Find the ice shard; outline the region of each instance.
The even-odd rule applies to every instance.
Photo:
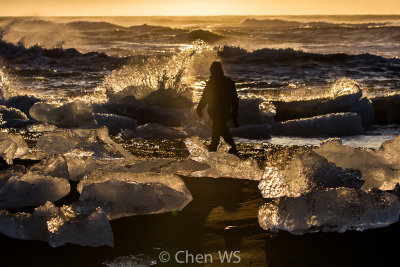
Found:
[[[225,145],[220,145],[217,152],[209,152],[205,146],[202,143],[198,137],[193,137],[185,140],[185,144],[190,154],[189,158],[195,161],[209,165],[210,167],[206,169],[192,172],[189,176],[200,177],[214,177],[212,178],[225,177],[254,180],[259,180],[262,178],[263,172],[258,166],[257,162],[254,159],[250,158],[246,160],[242,160],[236,156],[228,153],[228,147]]]
[[[20,135],[8,134],[9,133],[0,132],[0,155],[7,163],[8,164],[13,164],[13,159],[21,157],[29,152],[29,149],[27,144]]]
[[[374,188],[378,188],[382,190],[393,190],[398,182],[400,184],[400,172],[397,170],[400,163],[400,136],[398,136],[392,140],[387,141],[377,150],[373,150],[360,148],[360,149],[341,144],[340,140],[336,139],[323,142],[321,146],[314,151],[324,157],[338,166],[344,168],[351,168],[360,170],[362,173],[362,179],[366,181],[362,188],[362,189],[367,190]]]
[[[36,145],[38,149],[49,154],[64,154],[76,150],[76,149],[92,153],[92,157],[96,159],[111,158],[134,158],[134,156],[127,151],[121,146],[116,143],[109,137],[107,127],[102,127],[94,130],[74,129],[76,130],[64,129],[58,129],[52,132],[44,133],[38,140]]]
[[[348,230],[355,230],[362,231],[367,229],[384,227],[398,221],[400,212],[400,204],[397,196],[387,192],[379,191],[365,192],[361,190],[349,188],[332,188],[312,192],[297,198],[280,198],[267,203],[260,207],[258,216],[259,224],[263,229],[274,231],[283,230],[295,234],[302,234],[310,232],[344,232]]]
[[[40,102],[36,103],[30,108],[29,113],[31,117],[40,122],[47,123],[62,127],[78,127],[85,124],[90,123],[94,121],[91,106],[88,104],[80,101],[63,104],[65,105],[51,104]]]
[[[311,152],[306,155],[296,156],[286,165],[284,169],[280,170],[276,168],[267,167],[264,173],[263,178],[258,185],[264,198],[277,198],[285,196],[290,197],[298,197],[309,192],[325,188],[335,188],[340,187],[359,188],[363,185],[364,181],[361,180],[361,173],[359,170],[347,169],[343,169],[328,161],[324,158],[313,152]]]
[[[361,122],[361,117],[355,113],[335,113],[333,114],[321,115],[309,118],[305,118],[292,120],[283,122],[279,122],[273,125],[272,132],[273,135],[296,136],[337,136],[358,135],[363,133],[364,129]]]
[[[82,201],[93,199],[110,204],[109,218],[114,219],[127,216],[160,213],[176,210],[181,210],[192,200],[192,196],[181,179],[175,175],[169,174],[153,173],[147,172],[141,173],[131,172],[127,169],[118,171],[106,168],[94,170],[83,178],[78,186],[78,190],[81,194],[80,199]]]
[[[44,159],[40,162],[31,166],[29,169],[30,172],[35,173],[39,175],[51,176],[60,178],[64,178],[68,180],[70,177],[67,163],[64,157],[60,155],[53,155]]]
[[[100,207],[95,207],[92,211],[84,212],[79,209],[79,205],[70,205],[59,208],[50,202],[46,202],[45,204],[35,209],[32,214],[26,213],[21,213],[13,214],[3,210],[0,211],[0,232],[7,236],[18,239],[48,241],[50,246],[55,247],[61,246],[70,243],[85,246],[91,246],[95,247],[107,245],[108,246],[113,246],[113,234],[106,215]]]
[[[31,206],[41,205],[47,201],[55,201],[60,199],[69,193],[70,187],[69,182],[62,178],[57,178],[29,172],[25,173],[19,172],[4,172],[0,178],[0,209],[8,209]]]

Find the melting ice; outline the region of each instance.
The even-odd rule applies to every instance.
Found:
[[[217,152],[208,152],[207,148],[202,143],[198,137],[193,137],[185,140],[186,146],[190,154],[190,159],[200,163],[208,164],[210,167],[204,170],[196,171],[191,173],[190,176],[197,177],[212,177],[216,178],[221,177],[225,177],[254,180],[261,180],[263,172],[258,166],[257,162],[253,159],[241,160],[236,156],[227,153],[228,149],[227,145],[220,145]]]
[[[103,210],[99,207],[91,211],[81,211],[78,206],[74,205],[63,206],[60,208],[56,207],[50,202],[46,202],[45,204],[36,208],[32,214],[22,213],[12,214],[3,210],[0,211],[0,231],[7,236],[18,239],[48,241],[50,246],[55,247],[61,246],[70,243],[86,246],[113,246],[113,234],[106,215]]]
[[[348,230],[357,230],[361,231],[366,229],[383,227],[389,225],[398,221],[400,213],[400,203],[397,197],[390,193],[380,191],[368,193],[357,189],[347,188],[332,188],[308,193],[308,194],[295,198],[280,198],[267,203],[260,207],[258,216],[259,224],[263,229],[272,231],[283,230],[296,234],[303,234],[307,232],[315,232],[319,231],[328,232],[344,232]]]
[[[181,179],[173,174],[141,173],[129,172],[129,168],[122,171],[116,171],[104,169],[96,169],[84,178],[77,187],[81,194],[80,199],[82,201],[93,199],[112,204],[109,213],[109,218],[114,219],[125,216],[161,213],[174,210],[181,210],[192,200],[192,196]]]
[[[259,184],[259,188],[265,198],[275,198],[261,207],[259,211],[259,223],[264,229],[273,230],[283,230],[298,234],[317,231],[332,231],[343,232],[347,230],[361,230],[382,227],[398,221],[400,202],[396,195],[380,190],[393,190],[400,181],[397,168],[399,164],[399,145],[400,136],[386,142],[377,150],[363,149],[357,149],[341,144],[339,138],[323,142],[321,146],[305,156],[294,158],[288,165],[281,169],[268,168]]]

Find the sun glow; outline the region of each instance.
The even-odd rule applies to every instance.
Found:
[[[351,1],[343,0],[328,0],[324,1],[316,0],[288,0],[284,1],[278,0],[218,0],[220,1],[210,0],[197,1],[191,0],[149,0],[145,1],[137,0],[99,0],[95,1],[91,0],[37,0],[33,1],[29,0],[0,0],[0,16],[31,16],[35,15],[42,16],[137,16],[160,15],[170,16],[175,15],[179,16],[208,15],[272,15],[293,14],[297,15],[318,14],[400,14],[400,5],[398,5],[398,0],[355,0]]]

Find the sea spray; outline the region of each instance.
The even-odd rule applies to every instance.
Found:
[[[10,76],[5,68],[6,67],[1,67],[1,60],[0,62],[0,101],[4,101],[8,99],[10,97],[14,95],[13,85],[15,81],[12,76]]]
[[[183,47],[176,55],[165,55],[149,57],[143,57],[138,60],[133,60],[128,64],[117,70],[114,70],[110,75],[105,78],[103,83],[99,88],[103,90],[108,96],[112,95],[130,86],[135,88],[134,92],[134,96],[139,99],[158,89],[172,89],[181,94],[192,97],[192,88],[196,82],[196,78],[200,76],[205,76],[212,61],[217,58],[216,52],[202,41],[196,41],[192,45]]]

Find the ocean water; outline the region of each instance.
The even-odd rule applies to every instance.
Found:
[[[397,95],[400,83],[400,16],[246,16],[223,16],[219,17],[22,17],[0,18],[0,44],[1,84],[3,95],[12,96],[28,94],[54,102],[61,103],[79,100],[98,103],[107,101],[107,95],[120,91],[128,86],[136,86],[135,98],[140,98],[162,87],[172,88],[197,102],[209,74],[209,67],[212,61],[221,59],[226,74],[235,81],[240,96],[244,98],[262,97],[266,112],[275,113],[274,108],[268,105],[269,101],[289,101],[328,98],[357,84],[362,90],[363,95],[371,99]],[[390,136],[398,134],[396,129]]]
[[[282,230],[297,234],[381,228],[398,221],[400,208],[399,198],[400,130],[400,16],[224,16],[212,17],[0,17],[0,119],[3,156],[9,165],[2,163],[0,232],[11,238],[48,241],[50,246],[57,247],[69,243],[85,246],[104,246],[97,249],[69,246],[57,250],[23,241],[13,242],[1,235],[7,256],[1,262],[46,262],[62,259],[61,265],[84,265],[88,262],[103,262],[109,266],[143,263],[150,266],[164,252],[187,245],[195,251],[203,246],[205,253],[214,246],[243,245],[244,260],[269,259],[287,252],[293,244],[302,246],[289,251],[301,251],[284,259],[317,262],[315,255],[346,255],[346,261],[362,259],[349,252],[357,248],[374,260],[398,261],[398,246],[380,246],[397,235],[398,223],[384,232],[365,232],[362,238],[352,233],[344,237],[351,248],[341,246],[343,239],[330,235],[317,235],[316,239],[281,236],[270,233]],[[209,153],[203,144],[210,135],[210,120],[197,118],[194,108],[209,77],[209,67],[215,59],[222,62],[225,73],[235,81],[240,100],[239,120],[243,126],[232,130],[239,145],[240,158],[226,153],[227,145],[221,145],[216,153]],[[266,257],[258,256],[254,241],[258,239],[262,253],[266,247]],[[158,217],[131,215],[160,213],[166,213]],[[302,248],[317,247],[307,255]],[[109,219],[131,216],[111,223]],[[376,248],[364,239],[375,240]],[[247,250],[246,239],[250,240],[251,250]],[[260,236],[260,227],[269,232]],[[193,199],[192,205],[183,208]]]

